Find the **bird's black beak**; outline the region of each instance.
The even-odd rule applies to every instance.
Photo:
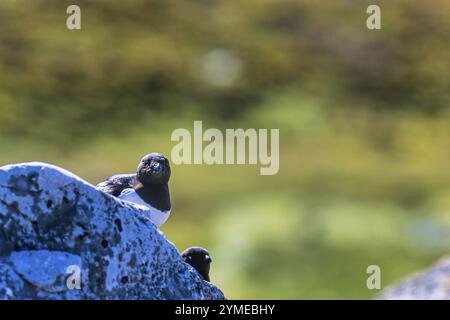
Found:
[[[163,167],[160,163],[156,163],[152,168],[154,173],[161,173],[163,171]]]

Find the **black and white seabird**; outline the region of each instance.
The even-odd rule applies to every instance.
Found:
[[[189,247],[182,253],[182,257],[185,262],[189,264],[202,276],[204,280],[210,282],[209,272],[210,270],[210,265],[212,260],[207,250],[201,247]]]
[[[152,153],[143,157],[138,166],[136,174],[125,174],[115,175],[100,183],[96,186],[99,190],[117,197],[120,199],[144,206],[150,210],[150,218],[154,224],[158,227],[164,224],[169,217],[171,209],[170,196],[168,184],[171,172],[168,159],[163,155],[159,153]]]

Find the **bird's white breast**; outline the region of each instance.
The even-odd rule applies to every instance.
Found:
[[[137,194],[135,190],[131,188],[128,188],[123,190],[121,194],[118,197],[119,199],[143,206],[150,211],[150,218],[152,221],[158,228],[164,224],[168,219],[170,214],[170,210],[166,211],[162,211],[153,207],[147,203]]]

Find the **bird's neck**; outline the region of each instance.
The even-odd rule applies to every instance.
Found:
[[[134,189],[139,196],[147,203],[153,207],[159,210],[163,211],[167,211],[171,209],[170,196],[169,188],[167,183],[159,184],[144,184],[141,182],[137,181],[136,186],[135,184]]]

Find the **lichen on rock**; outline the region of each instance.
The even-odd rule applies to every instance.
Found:
[[[97,190],[93,186],[66,170],[43,163],[25,163],[0,167],[0,299],[225,299],[223,293],[212,284],[203,280],[199,274],[183,261],[178,251],[154,225],[143,210]],[[67,271],[69,266],[79,266],[81,281],[81,289],[67,287],[66,279],[71,275]]]
[[[383,300],[450,300],[450,257],[443,257],[435,264],[426,270],[424,271],[409,277],[399,283],[389,287],[381,293],[382,294],[377,298]]]

